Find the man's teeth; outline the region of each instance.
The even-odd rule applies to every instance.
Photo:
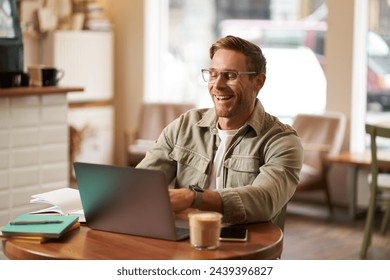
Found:
[[[215,97],[219,100],[223,100],[228,99],[231,97],[229,96],[217,96]]]

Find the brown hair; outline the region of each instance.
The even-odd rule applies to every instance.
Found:
[[[256,45],[244,39],[230,35],[220,39],[216,42],[210,47],[210,58],[212,59],[217,50],[222,49],[226,49],[241,52],[246,56],[247,60],[248,71],[254,71],[260,73],[266,73],[266,60],[259,46]]]

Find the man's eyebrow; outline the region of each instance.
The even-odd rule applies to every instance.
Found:
[[[215,68],[210,68],[207,70],[213,71],[224,72],[229,71],[240,72],[238,70],[229,68],[225,69],[224,69],[221,71],[219,71]]]

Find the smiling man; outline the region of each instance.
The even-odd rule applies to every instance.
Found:
[[[182,115],[166,127],[153,147],[137,167],[163,170],[169,182],[175,179],[175,188],[169,190],[173,211],[180,211],[190,208],[221,212],[223,216],[223,222],[234,224],[267,221],[277,221],[294,193],[299,180],[303,157],[301,143],[295,131],[289,126],[282,123],[275,117],[266,113],[257,96],[266,81],[266,61],[260,48],[251,42],[232,36],[227,36],[214,43],[210,49],[211,67],[202,70],[203,79],[208,83],[209,92],[214,104],[214,108],[192,110]]]

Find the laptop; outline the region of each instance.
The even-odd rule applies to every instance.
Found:
[[[186,239],[189,235],[188,224],[183,227],[177,227],[175,223],[175,216],[171,206],[165,174],[160,170],[142,169],[129,167],[108,165],[80,162],[75,162],[74,166],[76,177],[78,187],[87,225],[93,229],[160,239],[171,240],[176,241]]]

